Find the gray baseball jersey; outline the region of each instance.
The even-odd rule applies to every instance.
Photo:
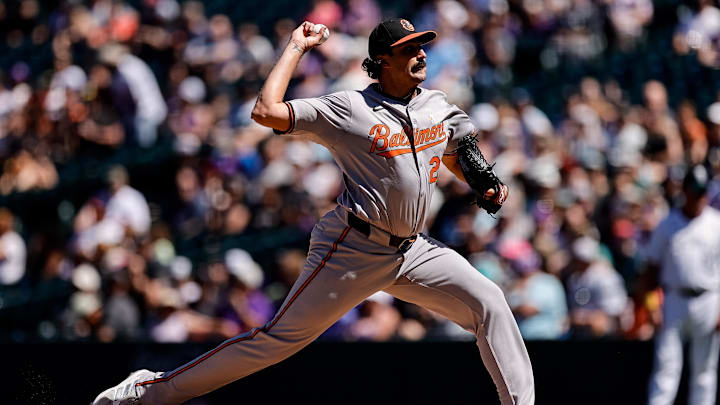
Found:
[[[304,136],[327,147],[344,173],[345,189],[337,202],[362,219],[394,235],[405,237],[419,233],[423,228],[435,186],[443,153],[453,153],[460,138],[474,133],[474,127],[466,113],[448,102],[445,94],[439,91],[424,89],[406,104],[377,92],[375,84],[362,91],[344,91],[317,98],[298,99],[287,102],[291,113],[292,124],[287,133]],[[409,133],[413,135],[414,145],[410,145]]]
[[[387,234],[403,237],[417,234],[423,228],[443,153],[453,153],[460,138],[472,134],[474,129],[467,115],[447,101],[443,93],[424,89],[407,104],[383,96],[371,86],[362,91],[348,91],[317,98],[295,100],[287,102],[292,123],[286,132],[304,136],[328,147],[345,174],[346,189],[339,198],[339,206],[322,217],[312,231],[308,256],[304,268],[275,317],[264,326],[238,336],[176,369],[151,375],[135,385],[144,405],[175,405],[241,378],[286,358],[310,343],[347,312],[377,291],[385,291],[400,299],[420,305],[445,316],[476,335],[481,357],[495,383],[502,405],[533,405],[534,387],[531,364],[517,325],[500,288],[483,276],[455,251],[421,233],[406,250],[388,245]],[[367,234],[350,225],[349,211],[374,225]]]

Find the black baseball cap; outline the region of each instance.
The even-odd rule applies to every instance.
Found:
[[[374,60],[378,55],[390,53],[392,47],[399,45],[412,40],[420,40],[423,44],[432,41],[438,34],[434,31],[425,31],[417,32],[411,22],[407,19],[393,18],[384,21],[377,25],[369,37],[369,56]]]

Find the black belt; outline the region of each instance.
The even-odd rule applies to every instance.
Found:
[[[362,220],[352,213],[348,211],[348,225],[363,234],[369,238],[372,225]],[[396,248],[401,251],[406,252],[410,248],[417,238],[417,235],[406,238],[399,237],[394,235],[390,235],[389,245]]]

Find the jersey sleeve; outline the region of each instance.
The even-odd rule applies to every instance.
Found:
[[[352,118],[352,108],[347,92],[339,92],[320,97],[297,99],[285,102],[289,110],[291,125],[286,131],[274,131],[279,134],[303,135],[316,142],[327,145],[331,145],[335,143],[338,135],[346,131]]]
[[[446,119],[447,126],[449,130],[449,138],[444,155],[455,155],[460,140],[467,136],[473,136],[475,133],[475,126],[467,114],[455,105],[452,105],[450,112]]]

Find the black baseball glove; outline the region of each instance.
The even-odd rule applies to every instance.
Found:
[[[465,179],[473,191],[475,198],[473,203],[484,209],[490,214],[495,214],[502,206],[508,194],[508,188],[499,179],[493,170],[493,165],[489,165],[479,149],[476,140],[476,136],[467,136],[460,140],[457,151],[458,155],[458,161],[461,167]]]

